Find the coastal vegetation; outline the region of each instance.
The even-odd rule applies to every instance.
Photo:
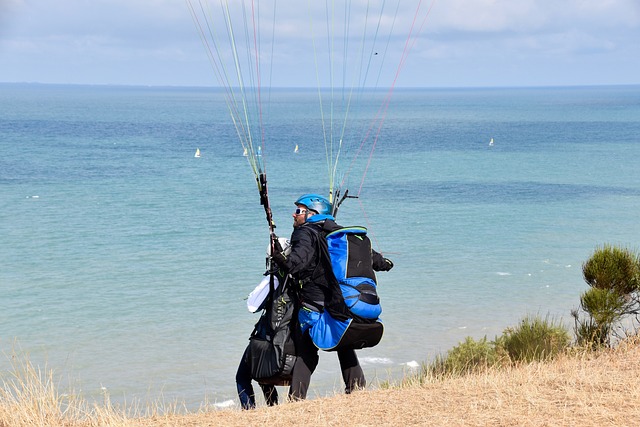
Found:
[[[580,308],[572,311],[572,316],[575,321],[575,331],[578,343],[595,347],[611,345],[616,340],[628,335],[628,329],[637,330],[638,322],[637,314],[640,314],[640,255],[630,249],[605,244],[595,250],[591,257],[582,266],[584,281],[591,287],[580,296]],[[631,321],[624,324],[625,319]]]
[[[338,393],[334,396],[300,402],[287,402],[275,407],[261,407],[253,411],[221,410],[205,405],[197,412],[188,412],[176,403],[113,405],[106,393],[102,402],[89,402],[72,390],[65,390],[49,368],[33,366],[26,355],[11,354],[12,372],[0,372],[0,427],[27,426],[199,426],[294,425],[305,419],[305,424],[343,425],[347,419],[351,425],[579,425],[583,426],[630,425],[640,412],[640,390],[635,383],[640,367],[640,337],[637,333],[637,315],[640,309],[640,256],[628,249],[604,244],[583,265],[583,277],[589,288],[580,296],[580,308],[573,311],[575,340],[562,323],[554,319],[528,316],[492,340],[467,338],[448,352],[423,365],[419,374],[346,396]]]
[[[512,366],[523,363],[550,360],[565,352],[571,344],[571,338],[568,330],[557,321],[532,317],[524,317],[516,327],[505,329],[502,335],[489,343],[486,337],[476,341],[471,337],[467,337],[464,342],[456,346],[444,355],[436,357],[435,361],[423,368],[422,378],[458,376],[488,369]]]

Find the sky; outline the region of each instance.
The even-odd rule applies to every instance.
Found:
[[[410,52],[396,84],[400,87],[489,87],[640,84],[640,0],[423,0],[423,10],[433,3],[424,25],[415,25]],[[217,86],[218,82],[185,0],[0,0],[0,82],[27,82],[73,84],[176,86]],[[273,31],[278,41],[272,58],[276,68],[269,80],[272,86],[294,86],[313,87],[316,83],[312,76],[314,60],[309,21],[315,23],[314,31],[318,33],[325,5],[323,1],[278,0],[279,16]],[[396,52],[402,51],[403,35],[409,32],[417,0],[402,0],[393,29],[397,38]],[[362,24],[367,0],[351,0],[355,11],[350,20],[354,26]],[[397,69],[390,55],[388,62],[391,74]],[[261,0],[265,6],[273,1]],[[369,0],[374,6],[382,2]]]

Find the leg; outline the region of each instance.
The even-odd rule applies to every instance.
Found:
[[[297,358],[293,368],[292,377],[289,393],[290,400],[302,400],[306,398],[311,376],[317,365],[319,360],[318,349],[313,343],[308,333],[305,332],[299,341],[296,345]]]
[[[236,375],[236,382],[238,394],[242,409],[255,409],[255,397],[253,388],[251,382],[251,372],[249,362],[249,347],[247,347],[240,362]]]
[[[363,389],[366,385],[366,380],[354,349],[343,349],[337,351],[339,360],[343,378],[345,385],[345,393],[348,394],[357,389]]]
[[[278,404],[278,394],[277,390],[275,386],[270,384],[260,384],[262,389],[266,404],[269,406],[273,406]]]

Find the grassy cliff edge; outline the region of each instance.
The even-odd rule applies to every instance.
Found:
[[[351,395],[342,395],[303,402],[286,404],[276,408],[262,408],[248,412],[229,410],[190,416],[155,418],[140,425],[201,426],[291,425],[306,424],[341,426],[346,424],[358,426],[403,425],[466,426],[538,426],[559,425],[592,426],[614,425],[618,426],[637,425],[640,412],[640,388],[636,382],[640,372],[640,342],[634,340],[622,344],[617,349],[563,356],[554,361],[546,363],[535,362],[517,367],[497,370],[444,380],[436,380],[419,385],[413,384],[387,389],[362,391]]]
[[[117,409],[109,407],[92,407],[82,402],[70,402],[37,370],[27,369],[24,377],[13,376],[0,382],[0,426],[166,426],[318,425],[341,426],[433,425],[462,426],[538,426],[559,425],[592,426],[613,425],[617,426],[636,425],[640,410],[640,387],[636,384],[640,373],[640,339],[628,339],[614,349],[607,349],[596,352],[574,352],[547,363],[536,362],[448,379],[417,381],[408,380],[402,385],[381,389],[362,390],[351,395],[339,395],[247,411],[228,409],[178,415],[165,408],[152,412],[156,414],[144,417],[122,415]]]

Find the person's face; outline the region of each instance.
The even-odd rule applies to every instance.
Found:
[[[294,220],[293,225],[294,228],[299,226],[305,223],[308,216],[310,216],[314,213],[313,211],[309,211],[305,206],[301,205],[297,205],[297,209],[294,211],[293,216]]]

